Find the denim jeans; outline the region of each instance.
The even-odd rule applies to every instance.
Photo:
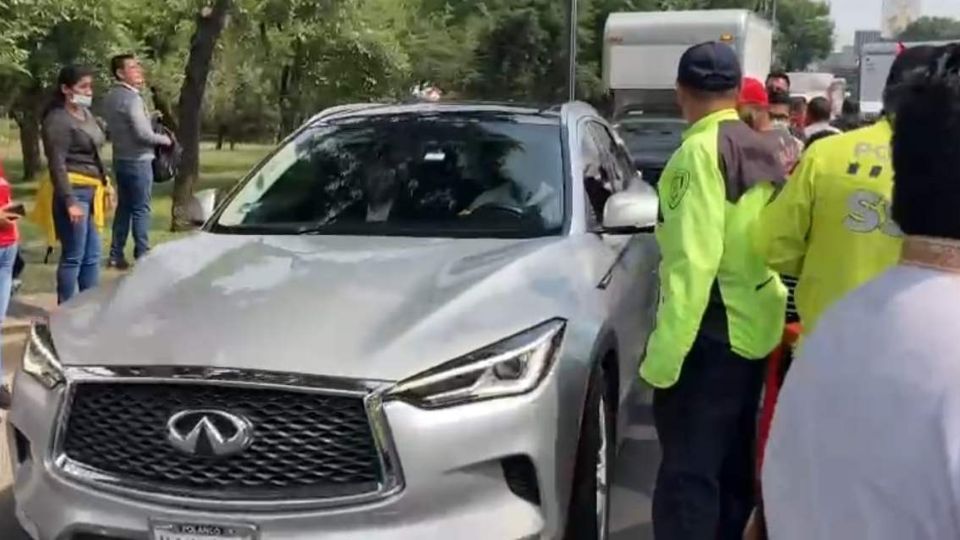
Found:
[[[659,540],[740,540],[754,504],[754,455],[756,416],[763,380],[765,362],[747,360],[734,353],[728,344],[700,334],[685,360],[679,381],[674,387],[654,392],[654,419],[662,451],[662,459],[656,482],[653,504],[654,535]]]
[[[4,320],[8,308],[12,290],[13,272],[14,265],[18,254],[18,246],[15,244],[5,247],[0,247],[0,324]],[[0,385],[3,385],[3,369],[2,356],[0,356]]]
[[[77,204],[85,211],[85,217],[80,223],[74,224],[70,221],[65,201],[58,197],[55,198],[53,212],[56,231],[62,250],[57,273],[57,281],[58,303],[64,303],[74,296],[79,288],[81,292],[96,286],[99,280],[99,266],[101,253],[100,236],[93,217],[93,208],[94,188],[74,187],[73,191]]]
[[[113,225],[113,234],[110,253],[110,261],[123,261],[127,239],[132,228],[135,247],[134,254],[135,259],[139,259],[149,251],[149,231],[151,223],[151,202],[153,182],[153,169],[151,160],[116,160],[114,164],[117,186],[118,204]]]

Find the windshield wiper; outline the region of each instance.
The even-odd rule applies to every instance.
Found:
[[[288,223],[282,224],[267,224],[260,223],[256,224],[226,225],[215,224],[211,227],[210,232],[216,234],[266,235],[284,235],[299,234],[299,229],[297,225]]]

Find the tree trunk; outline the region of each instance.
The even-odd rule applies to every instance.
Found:
[[[40,126],[42,109],[45,103],[43,90],[38,84],[28,89],[24,90],[20,97],[17,101],[12,115],[18,126],[20,133],[21,150],[23,159],[23,180],[29,180],[42,172],[43,165],[41,149],[41,130]]]
[[[288,135],[298,127],[297,120],[300,108],[299,87],[302,77],[304,57],[303,44],[299,39],[294,44],[292,61],[282,69],[279,92],[280,126],[278,137],[278,142]]]
[[[223,149],[224,144],[227,134],[227,127],[223,124],[218,125],[217,135],[216,150],[219,151]]]
[[[25,114],[16,116],[16,121],[20,131],[20,139],[23,162],[23,180],[27,181],[33,178],[41,172],[43,165],[41,154],[40,139],[41,139],[39,119],[33,114]]]
[[[201,112],[207,81],[216,44],[224,28],[228,14],[233,5],[233,0],[216,0],[212,8],[208,7],[202,8],[196,20],[196,29],[192,39],[179,102],[179,137],[183,150],[181,168],[175,180],[171,229],[175,231],[192,229],[187,210],[199,173],[199,160],[201,125]]]

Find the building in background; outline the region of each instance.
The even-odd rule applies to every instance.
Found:
[[[882,17],[882,34],[884,38],[890,39],[894,39],[912,23],[920,17],[922,13],[922,0],[883,0]]]
[[[858,30],[855,32],[854,43],[854,53],[859,58],[863,48],[863,46],[868,44],[883,41],[883,32],[880,30]]]

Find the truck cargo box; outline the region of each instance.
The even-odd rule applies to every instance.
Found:
[[[764,80],[769,71],[771,63],[773,30],[769,22],[748,10],[701,10],[691,11],[612,13],[607,20],[604,39],[603,79],[606,88],[613,93],[615,111],[633,104],[641,104],[646,108],[667,109],[673,107],[677,69],[680,57],[688,47],[707,41],[720,41],[728,43],[737,52],[746,76]]]

